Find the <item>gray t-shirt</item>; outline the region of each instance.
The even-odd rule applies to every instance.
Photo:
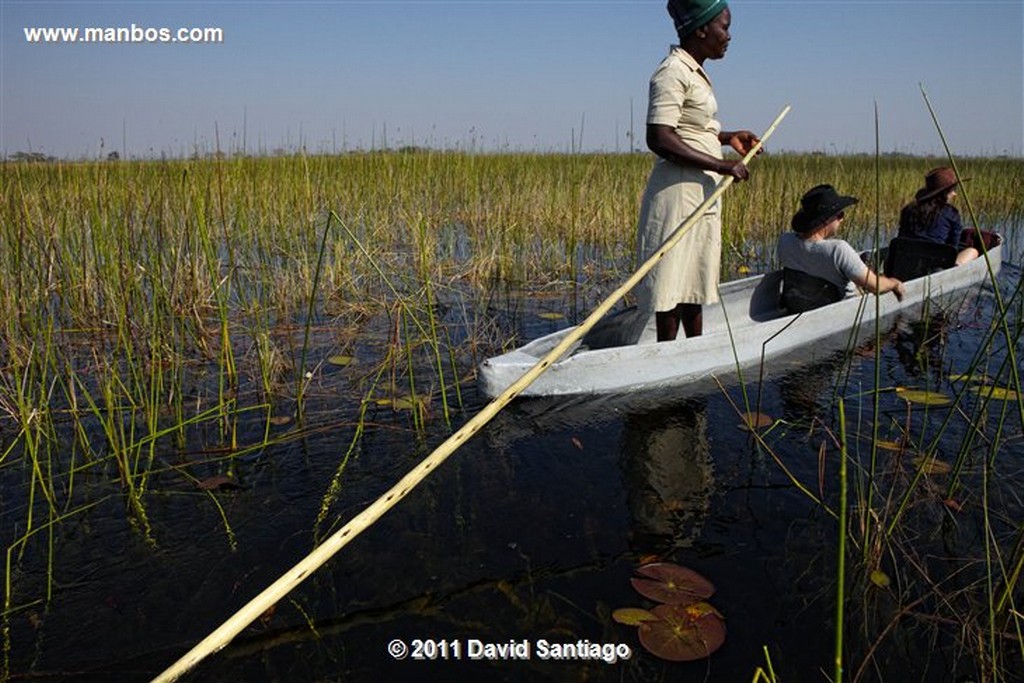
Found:
[[[852,280],[859,280],[866,276],[867,267],[850,244],[841,239],[829,239],[814,241],[802,239],[796,232],[787,232],[780,236],[777,247],[777,253],[781,266],[795,269],[830,281],[842,290],[850,291],[853,289]]]

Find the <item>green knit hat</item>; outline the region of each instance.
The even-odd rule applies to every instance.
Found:
[[[685,37],[711,21],[727,8],[727,0],[668,0],[667,9],[675,24],[676,31],[680,37]]]

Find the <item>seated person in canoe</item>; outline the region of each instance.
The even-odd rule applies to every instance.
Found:
[[[955,265],[960,265],[980,256],[979,248],[972,244],[973,240],[984,238],[978,230],[964,231],[960,213],[951,202],[956,196],[960,181],[952,167],[939,167],[928,172],[925,177],[925,185],[916,192],[914,200],[903,207],[900,212],[898,236],[948,245],[956,250]]]
[[[810,189],[801,199],[801,206],[791,220],[792,231],[781,235],[777,247],[777,256],[784,270],[782,302],[792,314],[840,300],[855,285],[875,294],[891,292],[901,301],[904,294],[903,283],[897,279],[874,273],[848,242],[835,236],[844,217],[844,210],[858,202],[858,198],[839,195],[831,185],[823,184]]]

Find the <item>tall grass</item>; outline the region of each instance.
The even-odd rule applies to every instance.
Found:
[[[924,309],[921,321],[911,323],[913,352],[905,374],[891,368],[883,375],[876,372],[867,385],[852,388],[838,381],[832,407],[838,415],[831,421],[827,412],[809,416],[811,425],[779,423],[757,439],[810,504],[838,522],[837,566],[833,573],[824,560],[823,582],[835,582],[835,680],[887,680],[885,660],[899,659],[908,643],[954,643],[933,660],[943,666],[973,672],[976,681],[1013,680],[1024,652],[1024,631],[1020,622],[1021,578],[1024,573],[1024,538],[1018,498],[1013,482],[1019,474],[1020,443],[1024,432],[1024,398],[1013,359],[1020,353],[1024,294],[1019,280],[1003,284],[1004,294],[946,300]],[[956,323],[968,300],[988,309],[973,358],[959,353],[954,365],[946,356],[947,327]],[[796,478],[779,450],[809,439],[820,460],[816,495],[813,483]],[[907,387],[924,390],[918,396],[900,392]],[[850,363],[858,356],[852,348],[843,362]],[[847,419],[852,406],[855,420]]]
[[[447,416],[459,350],[488,336],[488,304],[503,291],[552,287],[592,293],[631,272],[637,207],[651,161],[649,155],[485,155],[416,151],[312,157],[52,164],[2,164],[3,204],[0,208],[0,316],[4,332],[0,405],[13,425],[65,415],[96,420],[95,427],[76,430],[96,455],[95,435],[102,430],[128,488],[154,453],[123,457],[132,444],[166,424],[177,425],[178,444],[188,441],[184,425],[211,405],[220,406],[219,422],[225,446],[238,448],[233,412],[283,396],[301,400],[308,372],[333,344],[357,346],[359,337],[391,329],[391,302],[413,302],[415,337],[428,344],[427,364]],[[724,204],[725,273],[771,266],[770,244],[786,225],[804,189],[824,181],[863,199],[864,210],[851,212],[846,228],[851,242],[871,241],[869,199],[875,198],[882,226],[889,226],[935,160],[893,157],[876,173],[873,158],[767,154],[754,169],[752,181],[735,186]],[[1019,222],[1024,213],[1022,196],[1006,190],[1024,181],[1021,164],[1011,159],[974,159],[963,163],[979,221]],[[327,231],[331,212],[345,228]],[[349,339],[337,339],[338,330],[353,331]],[[438,317],[445,308],[460,317]],[[321,356],[306,360],[313,347]]]
[[[145,505],[154,488],[193,484],[192,479],[161,477],[183,451],[215,451],[217,466],[232,474],[232,456],[259,448],[271,439],[270,421],[302,414],[323,383],[351,400],[353,419],[361,425],[369,401],[388,400],[416,432],[449,428],[462,404],[462,386],[483,352],[509,344],[514,331],[500,321],[515,317],[519,292],[557,291],[581,311],[605,289],[633,272],[636,215],[651,160],[649,154],[510,155],[411,151],[269,158],[36,164],[0,163],[0,471],[6,486],[19,486],[17,533],[2,530],[7,552],[5,615],[18,607],[11,575],[27,552],[44,553],[52,566],[54,525],[94,504],[75,483],[84,472],[104,474],[141,535],[158,544]],[[734,186],[723,205],[725,275],[772,266],[771,246],[809,187],[827,181],[863,200],[846,221],[847,239],[868,246],[877,216],[890,235],[899,211],[937,160],[897,157],[884,159],[877,174],[874,158],[778,154],[760,158],[749,182]],[[979,223],[1019,224],[1024,217],[1022,164],[1012,159],[969,159],[961,163]],[[333,354],[357,356],[353,369],[328,377],[322,372]],[[244,441],[240,424],[262,418],[266,427]],[[1007,581],[1022,572],[1019,549],[1008,561]],[[325,520],[344,467],[342,463],[320,515]],[[1001,613],[1013,597],[1004,587]]]

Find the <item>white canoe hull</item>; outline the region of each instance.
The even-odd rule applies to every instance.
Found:
[[[759,364],[761,360],[786,355],[874,320],[922,303],[925,299],[942,297],[989,279],[989,262],[994,276],[1001,266],[1001,246],[990,249],[988,262],[983,258],[905,283],[906,295],[901,303],[890,292],[879,297],[855,295],[833,304],[797,315],[789,314],[779,306],[780,271],[726,283],[720,287],[720,303],[704,306],[704,335],[657,344],[653,339],[653,322],[648,320],[637,344],[591,349],[577,345],[520,393],[524,396],[547,396],[619,393],[685,385]],[[477,378],[482,392],[489,397],[497,397],[575,329],[568,328],[540,338],[510,352],[483,361]]]

